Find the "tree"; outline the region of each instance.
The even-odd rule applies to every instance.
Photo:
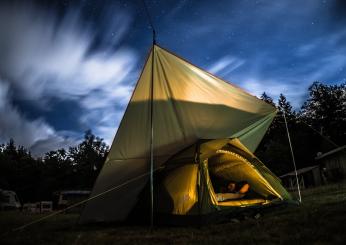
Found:
[[[285,113],[293,147],[296,158],[297,167],[301,168],[311,164],[315,153],[314,145],[308,143],[309,139],[315,139],[311,137],[311,132],[303,125],[297,121],[297,114],[293,109],[290,103],[283,94],[280,94],[277,104],[277,108],[278,112],[276,116],[256,152],[259,158],[263,160],[268,166],[272,170],[278,175],[293,171],[291,154],[287,134],[285,122],[282,114]]]
[[[102,167],[108,152],[109,148],[102,139],[96,136],[89,130],[85,132],[84,139],[80,144],[74,147],[70,147],[68,151],[61,149],[47,153],[44,159],[47,171],[49,172],[48,176],[53,176],[51,177],[57,181],[50,183],[55,190],[68,189],[91,189]]]
[[[318,130],[321,134],[329,138],[339,144],[342,145],[346,143],[346,135],[345,131],[346,125],[346,83],[339,85],[326,85],[319,82],[314,82],[309,88],[309,96],[307,100],[303,105],[301,111],[301,117],[314,128]]]
[[[278,113],[270,126],[258,148],[256,151],[256,155],[266,163],[270,169],[277,174],[282,174],[290,170],[290,155],[289,148],[287,142],[286,131],[282,115],[282,111],[288,112],[293,115],[292,108],[284,95],[281,94],[278,103]],[[274,106],[275,106],[274,100],[264,92],[261,97],[261,99]]]
[[[269,104],[273,105],[274,106],[275,106],[275,102],[274,104],[273,99],[264,92],[263,92],[260,98],[262,100],[268,103]]]
[[[345,144],[346,112],[346,97],[345,84],[338,85],[326,85],[315,81],[309,88],[309,95],[300,112],[296,113],[285,96],[281,94],[278,101],[278,115],[277,115],[256,152],[256,154],[268,164],[269,168],[279,175],[293,170],[286,130],[284,121],[281,114],[285,112],[289,129],[297,166],[298,169],[316,164],[314,162],[317,152],[325,152],[335,148],[335,145],[330,144],[326,139],[317,134],[314,130],[322,131],[323,136],[332,139],[341,145]],[[271,98],[264,93],[261,98],[271,104]]]
[[[75,167],[75,171],[82,175],[81,178],[85,179],[85,185],[90,188],[93,186],[94,181],[102,167],[108,152],[109,147],[104,143],[102,138],[97,137],[89,130],[85,132],[84,141],[76,147],[72,147],[69,152],[70,156],[73,161]]]
[[[37,187],[40,179],[40,162],[32,157],[29,151],[22,146],[16,146],[14,140],[12,139],[6,144],[1,145],[0,156],[0,188],[4,188],[9,189],[16,191],[19,196],[22,200],[31,200],[35,198],[36,194],[34,187]]]
[[[84,139],[77,147],[72,147],[67,151],[64,149],[60,149],[46,153],[43,159],[39,158],[35,159],[31,156],[30,152],[22,146],[16,146],[14,140],[10,140],[7,144],[0,145],[0,188],[10,189],[15,191],[23,202],[32,202],[42,200],[51,200],[53,191],[68,189],[90,189],[93,185],[106,157],[108,153],[108,147],[101,138],[97,137],[89,130],[85,134]]]
[[[280,114],[285,113],[285,116],[288,118],[292,119],[296,117],[296,115],[295,111],[292,110],[292,107],[289,101],[287,101],[286,97],[282,94],[280,94],[278,101],[278,107],[277,107]]]

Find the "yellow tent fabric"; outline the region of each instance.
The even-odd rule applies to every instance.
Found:
[[[221,139],[239,137],[240,141],[252,152],[256,149],[276,113],[276,109],[272,106],[245,92],[241,89],[230,84],[195,66],[158,46],[154,45],[149,55],[119,127],[104,166],[99,175],[94,186],[91,197],[97,195],[124,183],[128,183],[123,187],[94,199],[87,203],[81,217],[81,223],[96,221],[117,221],[124,220],[138,200],[138,195],[148,180],[150,165],[150,141],[151,75],[153,75],[153,119],[154,137],[153,141],[155,169],[159,168],[172,156],[178,152],[201,139]]]
[[[198,180],[198,164],[187,164],[170,171],[168,175],[164,179],[162,183],[162,187],[168,196],[172,203],[172,207],[166,208],[160,208],[161,203],[158,203],[159,208],[158,212],[175,214],[184,215],[188,213],[198,201],[197,178]],[[158,193],[162,195],[162,193]]]
[[[214,211],[219,209],[218,207],[218,203],[212,183],[209,175],[208,164],[208,159],[207,159],[202,162],[201,180],[202,180],[200,188],[201,190],[200,203],[201,201],[201,213],[204,214],[210,213]]]

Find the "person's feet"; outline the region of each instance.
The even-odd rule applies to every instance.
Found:
[[[247,192],[248,192],[248,191],[250,187],[250,185],[246,183],[246,184],[243,185],[239,191],[239,193],[244,194]]]

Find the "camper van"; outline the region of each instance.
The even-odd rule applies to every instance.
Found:
[[[40,202],[32,203],[27,203],[23,204],[22,212],[37,213],[41,213],[52,212],[53,210],[53,202],[51,201],[38,201]]]
[[[0,188],[0,210],[6,210],[15,209],[19,209],[21,206],[20,202],[15,192],[14,191],[6,190],[1,190]]]
[[[59,209],[63,209],[67,207],[82,201],[88,198],[91,192],[88,190],[66,190],[62,191],[58,191],[54,193],[55,199],[55,208]],[[71,212],[79,212],[81,207],[82,206],[79,206],[69,210]]]

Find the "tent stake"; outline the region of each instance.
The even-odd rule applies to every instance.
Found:
[[[284,110],[283,112],[283,115],[285,123],[288,139],[291,153],[293,163],[295,172],[296,179],[298,192],[299,197],[299,201],[300,203],[302,202],[300,188],[298,176],[296,166],[295,159],[292,146],[290,136],[287,122]]]

